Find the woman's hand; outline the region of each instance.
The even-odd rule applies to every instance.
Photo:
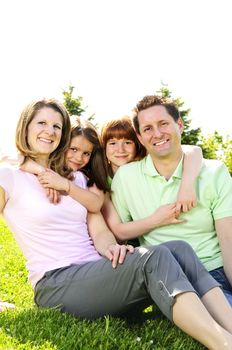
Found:
[[[61,197],[60,193],[56,190],[51,188],[46,188],[45,191],[46,191],[46,195],[50,202],[50,203],[57,204],[60,202],[60,197]]]
[[[115,268],[116,268],[118,264],[122,264],[124,262],[127,252],[132,253],[134,252],[134,247],[131,245],[127,245],[111,244],[105,252],[105,257],[112,261],[112,267]]]

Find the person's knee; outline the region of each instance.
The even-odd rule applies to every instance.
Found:
[[[174,240],[167,242],[161,244],[165,246],[173,253],[178,252],[184,253],[185,252],[190,252],[190,255],[193,251],[193,249],[191,245],[185,241],[181,240]]]
[[[190,244],[184,241],[180,241],[177,253],[180,258],[182,257],[182,260],[185,262],[187,262],[191,263],[191,261],[194,262],[197,260],[198,262],[198,259],[196,253]]]
[[[159,254],[160,256],[170,253],[170,248],[164,244],[161,244],[152,246],[148,247],[145,248],[148,248],[148,253],[150,256],[154,255],[158,256]]]
[[[181,249],[189,251],[193,251],[193,249],[191,245],[187,242],[186,241],[178,240],[177,243],[179,247],[179,249]]]
[[[153,269],[152,267],[161,265],[166,262],[173,258],[169,248],[164,245],[159,245],[151,247],[150,246],[149,253],[146,263],[144,264],[147,265],[148,269],[149,271],[149,265],[151,269]]]

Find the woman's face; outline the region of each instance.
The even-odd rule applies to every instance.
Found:
[[[72,138],[71,141],[70,145],[66,153],[66,158],[65,156],[67,166],[73,170],[74,171],[76,171],[82,168],[89,162],[93,148],[93,144],[89,141],[82,135],[79,135]]]
[[[115,173],[120,166],[125,164],[134,160],[136,153],[136,147],[134,141],[123,138],[122,139],[112,138],[107,141],[106,146],[106,156],[111,165],[113,173]]]
[[[63,123],[61,114],[53,109],[49,107],[45,107],[38,111],[28,126],[27,135],[27,141],[29,145],[30,149],[38,154],[38,158],[48,159],[49,155],[58,147],[61,139],[62,133],[62,127]]]

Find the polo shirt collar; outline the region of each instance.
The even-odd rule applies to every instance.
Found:
[[[152,159],[150,155],[147,155],[144,160],[144,173],[151,176],[161,176],[157,171],[153,163]],[[183,156],[182,156],[180,161],[175,170],[172,176],[173,177],[182,179],[183,161]]]

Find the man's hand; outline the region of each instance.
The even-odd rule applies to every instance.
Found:
[[[115,268],[116,268],[118,264],[122,264],[124,262],[127,252],[133,253],[134,251],[134,247],[130,245],[125,245],[113,244],[108,247],[108,248],[105,252],[105,257],[112,261],[112,267]]]

